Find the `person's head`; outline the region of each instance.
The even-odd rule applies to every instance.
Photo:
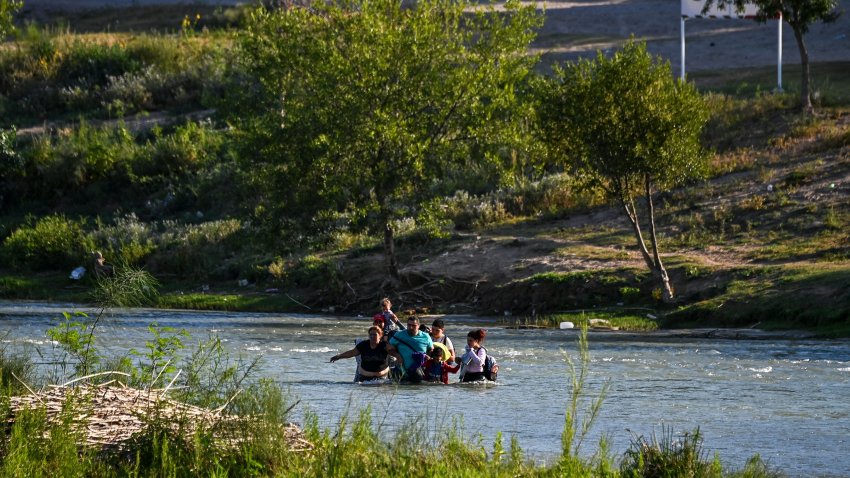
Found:
[[[419,330],[420,323],[419,319],[415,316],[409,316],[407,319],[406,331],[411,335],[415,335],[418,334]]]
[[[430,357],[434,360],[438,362],[442,362],[445,361],[446,357],[444,355],[444,351],[443,349],[439,347],[435,347],[430,353]]]
[[[374,325],[368,328],[368,333],[370,341],[376,342],[380,341],[383,335],[383,330],[379,327]]]
[[[383,298],[381,301],[381,305],[382,309],[386,311],[391,309],[392,304],[389,298]]]
[[[382,314],[378,314],[374,316],[373,317],[373,325],[376,326],[383,328],[385,325],[385,319],[383,315]]]
[[[443,335],[445,327],[443,319],[435,319],[433,322],[429,332],[430,332],[431,336],[435,338],[441,338]]]
[[[486,336],[486,331],[483,329],[476,329],[469,332],[467,336],[467,341],[468,345],[480,345],[484,340]]]

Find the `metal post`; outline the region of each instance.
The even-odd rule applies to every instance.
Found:
[[[782,41],[783,19],[781,12],[779,15],[777,28],[778,36],[777,59],[777,92],[783,92],[782,81],[782,59],[783,39]]]
[[[680,21],[680,37],[681,51],[680,76],[682,81],[684,82],[686,77],[685,66],[685,19],[683,16]]]

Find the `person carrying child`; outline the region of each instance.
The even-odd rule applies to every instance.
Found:
[[[445,357],[447,348],[443,345],[435,342],[434,347],[424,365],[425,375],[425,380],[432,382],[441,382],[445,384],[449,384],[448,377],[448,373],[457,373],[460,368],[460,364],[450,365],[445,361]]]

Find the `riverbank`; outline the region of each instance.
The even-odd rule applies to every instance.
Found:
[[[55,77],[45,77],[42,84],[19,83],[18,102],[5,107],[6,113],[28,105],[58,123],[12,143],[16,169],[6,180],[1,221],[0,298],[90,301],[95,282],[90,274],[78,282],[67,277],[74,267],[90,265],[91,250],[100,249],[111,263],[146,269],[160,282],[159,308],[269,311],[371,316],[382,297],[391,296],[399,311],[506,317],[552,327],[562,320],[608,319],[623,330],[757,327],[766,330],[806,330],[824,337],[850,336],[850,100],[850,69],[842,62],[812,64],[819,113],[812,117],[798,115],[795,94],[764,94],[773,84],[771,67],[721,70],[693,74],[713,115],[701,140],[711,158],[707,180],[657,195],[656,218],[661,254],[675,289],[675,301],[663,304],[623,213],[567,175],[528,174],[509,187],[473,168],[443,185],[451,193],[432,204],[408,204],[396,226],[398,277],[388,274],[381,235],[364,222],[365,210],[301,230],[255,207],[242,193],[254,186],[232,187],[234,178],[252,177],[229,126],[212,117],[199,120],[190,113],[203,110],[204,95],[171,95],[161,84],[179,85],[175,91],[218,93],[229,84],[209,74],[223,70],[235,37],[227,24],[206,27],[163,7],[175,24],[187,20],[180,32],[146,34],[111,30],[104,9],[91,12],[95,20],[79,35],[72,29],[33,31],[7,52],[18,70],[10,78],[42,74],[34,66],[42,44],[55,48]],[[552,9],[537,41],[570,42],[569,31],[609,12],[612,45],[644,5],[675,10],[675,2],[571,2]],[[136,131],[114,115],[133,99],[142,113],[176,121]],[[108,99],[95,94],[106,90],[57,84],[60,73],[74,86],[95,80],[73,76],[100,57],[104,68],[96,76],[114,89]],[[822,28],[812,34],[813,43],[833,49]],[[55,104],[38,106],[45,90],[56,93]],[[45,125],[44,117],[21,118],[16,112],[15,120]],[[79,118],[112,118],[102,123],[74,122]],[[648,21],[633,28],[660,28],[661,22]],[[649,29],[643,35],[656,47]]]

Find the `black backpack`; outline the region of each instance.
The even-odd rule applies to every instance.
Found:
[[[486,357],[483,366],[483,371],[484,377],[488,380],[493,381],[497,381],[497,373],[493,370],[498,364],[494,357],[485,349]]]

